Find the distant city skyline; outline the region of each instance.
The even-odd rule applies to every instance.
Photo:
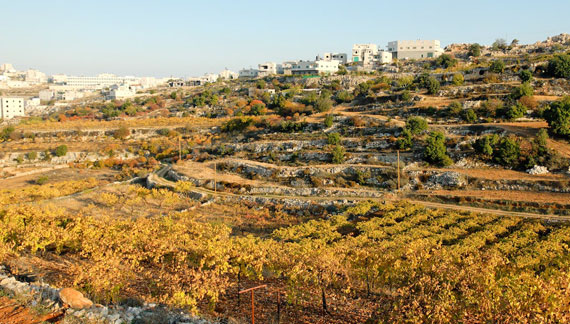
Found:
[[[363,0],[356,4],[345,1],[291,1],[285,2],[263,1],[159,1],[60,1],[21,0],[17,1],[2,1],[3,14],[0,23],[0,63],[12,63],[18,70],[37,69],[48,74],[91,75],[110,73],[118,75],[169,77],[187,77],[219,72],[226,68],[236,71],[268,61],[280,62],[288,60],[311,59],[325,52],[339,52],[350,53],[353,43],[374,43],[384,48],[389,41],[408,39],[439,39],[443,47],[452,43],[479,43],[488,45],[498,38],[504,38],[509,42],[516,37],[522,43],[533,43],[564,32],[570,32],[570,21],[566,16],[570,9],[570,2],[546,0],[539,4],[529,1],[453,1],[447,0],[394,2]]]

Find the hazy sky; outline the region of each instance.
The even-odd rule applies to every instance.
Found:
[[[122,75],[151,76],[197,76],[209,72],[219,72],[226,67],[236,71],[244,67],[254,67],[263,62],[314,58],[317,54],[329,51],[350,53],[353,43],[375,43],[384,47],[388,41],[399,39],[440,39],[443,45],[458,42],[477,42],[490,45],[496,38],[518,39],[523,43],[532,43],[563,32],[570,32],[570,0],[546,0],[538,1],[516,0],[407,0],[367,0],[351,1],[291,0],[287,1],[207,0],[163,0],[157,1],[135,0],[67,0],[0,0],[0,63],[10,62],[18,69],[36,68],[49,74],[60,73],[79,75],[93,75],[104,72]]]

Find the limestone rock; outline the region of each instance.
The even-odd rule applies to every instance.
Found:
[[[78,309],[82,309],[91,307],[93,305],[92,301],[84,297],[82,293],[74,289],[70,288],[65,288],[60,291],[59,295],[61,300],[66,304],[68,304],[71,308]]]
[[[538,175],[550,173],[546,167],[542,166],[534,165],[533,168],[527,170],[527,173],[533,175]]]

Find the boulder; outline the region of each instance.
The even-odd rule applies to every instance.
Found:
[[[533,168],[527,170],[527,173],[533,175],[538,175],[550,173],[546,167],[542,166],[534,165]]]
[[[74,309],[80,309],[89,308],[93,305],[92,301],[84,297],[82,293],[74,289],[70,288],[65,288],[60,291],[59,296],[62,301],[69,306]]]

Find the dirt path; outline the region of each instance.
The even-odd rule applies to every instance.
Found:
[[[323,201],[354,200],[397,201],[404,200],[416,204],[424,206],[428,208],[437,208],[477,213],[490,214],[528,218],[557,220],[570,221],[570,216],[564,216],[549,214],[543,214],[507,211],[499,209],[492,209],[450,204],[430,202],[419,200],[412,200],[387,193],[385,197],[381,199],[377,198],[371,198],[354,196],[340,197],[311,197],[301,196],[279,195],[263,195],[260,197],[283,199],[295,199],[300,200]],[[256,197],[256,195],[238,195],[226,192],[216,192],[205,188],[197,187],[192,189],[201,193],[219,197],[231,197],[235,198],[244,197]],[[158,181],[163,185],[172,187],[175,183],[162,178]]]
[[[6,297],[0,297],[0,323],[11,324],[24,324],[47,323],[63,323],[64,313],[60,311],[53,313],[45,314],[41,315],[37,314],[32,310],[24,306],[17,301]]]

